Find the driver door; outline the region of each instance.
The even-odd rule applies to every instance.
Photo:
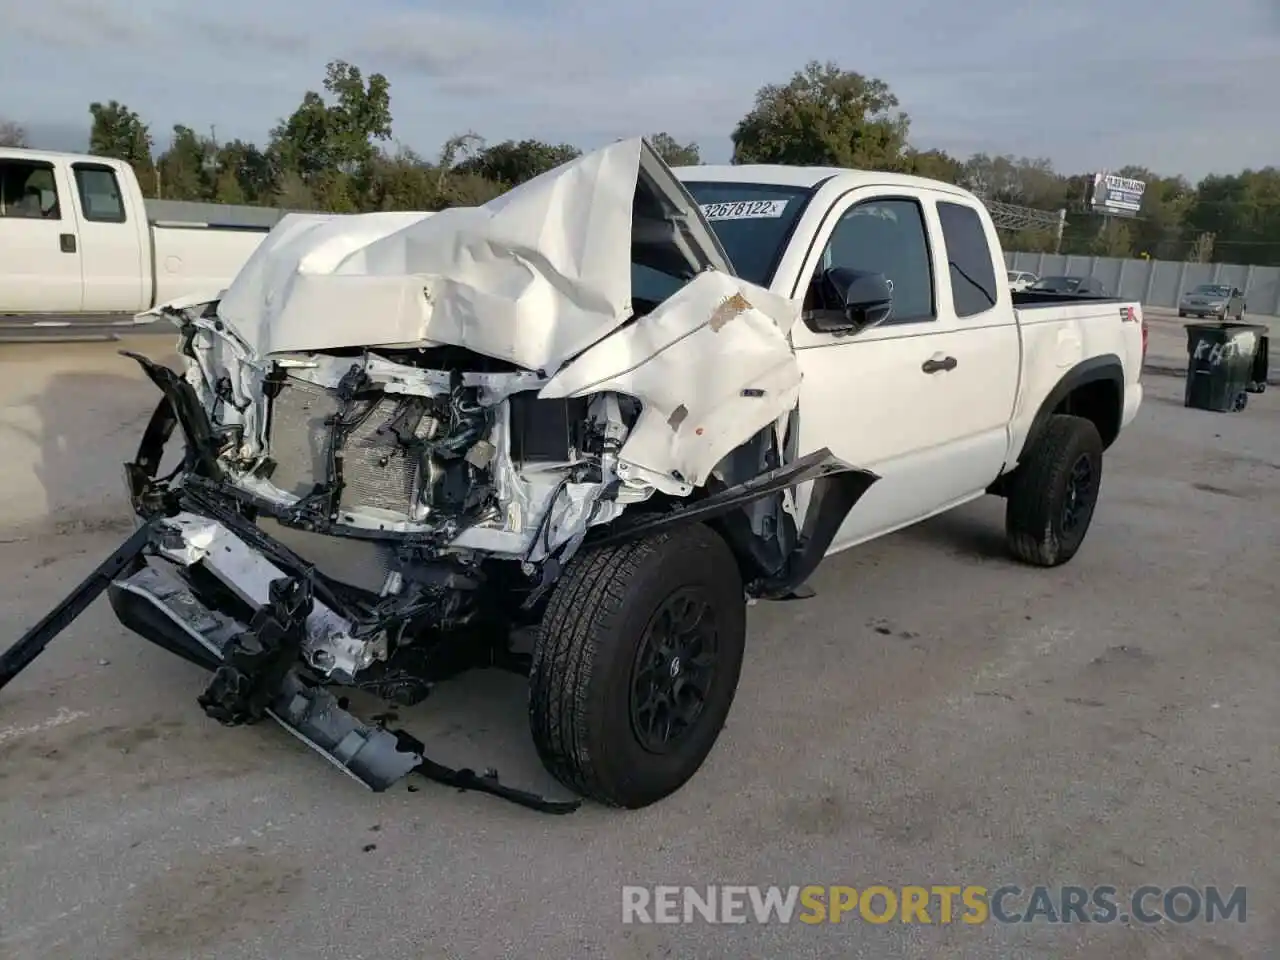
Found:
[[[857,189],[836,205],[818,236],[820,253],[801,275],[815,278],[831,265],[884,274],[893,289],[893,313],[884,324],[852,334],[819,332],[813,320],[816,311],[838,310],[844,305],[821,302],[822,285],[810,285],[802,321],[793,327],[793,340],[804,376],[800,406],[800,442],[803,453],[828,446],[837,457],[882,476],[854,507],[832,544],[832,552],[881,535],[983,494],[1002,469],[1008,448],[1008,424],[1014,406],[1020,360],[1020,344],[1008,285],[993,263],[994,228],[967,199],[906,188]],[[981,284],[981,299],[968,287],[951,289],[958,264],[969,282]]]

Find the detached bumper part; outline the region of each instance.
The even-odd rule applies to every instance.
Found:
[[[267,715],[334,765],[373,791],[382,792],[411,773],[460,789],[488,793],[535,810],[559,814],[574,812],[582,801],[550,799],[501,784],[495,774],[477,775],[473,770],[449,768],[426,757],[423,744],[406,733],[364,723],[344,709],[338,698],[322,687],[307,682],[295,668],[305,620],[313,608],[310,585],[304,578],[283,576],[271,581],[269,602],[260,605],[249,625],[208,607],[178,573],[176,564],[160,558],[149,564],[142,557],[154,548],[172,547],[172,532],[159,517],[146,522],[52,611],[0,657],[0,689],[23,670],[105,590],[121,624],[159,646],[215,673],[200,700],[207,713],[226,724],[248,723]]]
[[[2,689],[37,658],[54,638],[69,626],[110,584],[117,575],[134,565],[150,543],[153,525],[149,522],[139,528],[62,601],[12,646],[0,655],[0,689]]]

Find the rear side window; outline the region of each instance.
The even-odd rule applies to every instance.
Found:
[[[958,317],[969,317],[991,309],[997,303],[997,283],[993,265],[992,252],[979,214],[973,207],[947,202],[939,202],[937,206],[949,268],[954,308]]]
[[[123,223],[126,219],[123,198],[115,172],[107,167],[82,164],[76,164],[73,169],[85,219],[94,222]]]
[[[0,218],[61,220],[60,207],[53,167],[48,163],[32,161],[6,160],[0,162]]]

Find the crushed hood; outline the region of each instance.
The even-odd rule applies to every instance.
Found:
[[[456,345],[530,369],[553,373],[567,360],[602,339],[632,316],[631,277],[633,262],[689,278],[708,268],[733,273],[721,247],[676,177],[640,137],[610,145],[543,174],[480,207],[447,209],[438,213],[378,213],[340,216],[295,214],[284,217],[252,255],[221,298],[218,314],[258,356],[351,347]]]

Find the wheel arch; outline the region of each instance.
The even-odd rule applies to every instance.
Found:
[[[788,595],[816,569],[848,513],[880,476],[842,461],[826,447],[800,457],[794,456],[795,418],[780,450],[773,426],[766,427],[726,456],[718,465],[708,483],[687,501],[665,496],[647,501],[642,509],[625,514],[608,527],[593,533],[586,543],[599,546],[635,539],[668,527],[693,522],[704,522],[729,545],[751,597],[775,599]],[[795,517],[784,508],[783,491],[811,481],[809,504],[799,529]]]
[[[1104,354],[1081,362],[1067,371],[1045,398],[1035,415],[1018,455],[1019,457],[1038,440],[1051,416],[1061,414],[1080,416],[1093,422],[1102,438],[1104,451],[1118,438],[1121,427],[1124,399],[1124,365],[1116,354]]]

